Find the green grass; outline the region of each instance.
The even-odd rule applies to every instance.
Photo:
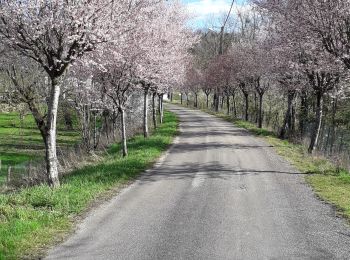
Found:
[[[335,206],[342,215],[350,221],[350,173],[345,169],[343,169],[331,162],[330,160],[323,157],[312,156],[307,153],[307,148],[304,146],[299,144],[295,144],[288,141],[279,139],[274,133],[266,129],[260,129],[254,124],[246,121],[234,119],[231,117],[221,113],[215,113],[209,110],[204,110],[204,111],[217,116],[227,121],[232,122],[235,126],[247,129],[252,133],[262,138],[274,147],[275,151],[298,169],[302,173],[306,173],[306,179],[316,193],[319,197]]]
[[[11,166],[23,163],[30,160],[42,159],[44,155],[44,146],[42,138],[33,118],[31,114],[25,115],[22,122],[21,122],[19,113],[0,113],[0,158],[2,165],[0,172],[0,185],[3,183],[6,177],[8,165]],[[59,146],[68,146],[79,142],[80,136],[78,132],[65,130],[62,122],[59,122],[58,127],[58,134],[57,141]]]
[[[0,196],[0,259],[16,259],[26,257],[34,258],[41,249],[53,243],[55,239],[60,238],[69,231],[74,223],[73,219],[87,209],[93,201],[108,194],[113,190],[127,183],[153,164],[155,160],[169,145],[177,132],[177,119],[175,115],[169,112],[165,112],[164,123],[146,140],[140,135],[136,136],[128,141],[129,156],[124,159],[121,155],[121,144],[115,144],[109,149],[109,153],[103,161],[95,165],[91,165],[75,171],[62,180],[62,184],[60,188],[53,190],[45,185],[27,188],[15,193]]]

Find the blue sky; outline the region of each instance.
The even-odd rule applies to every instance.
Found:
[[[209,26],[214,24],[217,26],[219,26],[220,17],[223,17],[229,10],[231,4],[231,0],[181,0],[188,8],[191,13],[193,13],[196,17],[190,22],[190,26],[196,28],[205,28]],[[234,8],[233,9],[233,13],[237,12],[237,10],[242,8],[242,7],[246,1],[244,0],[235,0]]]

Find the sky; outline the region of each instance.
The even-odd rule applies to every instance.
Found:
[[[182,0],[183,3],[188,7],[189,11],[196,16],[190,22],[190,26],[194,28],[205,28],[215,23],[219,27],[220,19],[227,14],[230,8],[232,1],[230,0]],[[233,9],[233,13],[239,9],[244,5],[245,0],[235,0],[234,8]]]

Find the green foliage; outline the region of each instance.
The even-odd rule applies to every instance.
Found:
[[[144,139],[140,134],[128,141],[129,155],[126,159],[122,157],[120,144],[116,144],[111,147],[103,161],[95,165],[90,165],[75,171],[63,179],[61,187],[53,190],[44,185],[24,189],[16,193],[0,195],[0,259],[15,259],[27,256],[34,258],[40,249],[54,242],[54,238],[59,240],[71,228],[74,218],[88,208],[95,199],[105,196],[111,190],[121,186],[134,178],[151,165],[169,145],[177,131],[177,118],[173,113],[165,112],[164,124],[159,127],[148,139]]]

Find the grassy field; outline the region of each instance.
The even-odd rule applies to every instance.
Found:
[[[62,184],[60,188],[53,190],[45,185],[24,189],[16,193],[4,195],[0,195],[0,259],[36,258],[41,250],[64,236],[71,228],[76,217],[87,209],[96,199],[104,197],[116,188],[121,187],[134,178],[151,165],[169,145],[177,132],[177,117],[173,114],[166,111],[163,125],[146,140],[140,135],[128,140],[129,155],[126,159],[121,156],[121,146],[117,144],[111,147],[108,154],[98,164],[90,165],[75,171],[62,180]]]
[[[0,185],[5,181],[8,165],[14,166],[32,160],[42,159],[44,155],[44,146],[42,138],[31,114],[25,115],[21,121],[19,113],[0,113],[0,159],[2,165],[0,171]],[[58,133],[58,146],[68,146],[79,142],[80,137],[77,131],[71,131],[65,130],[63,124],[59,122]]]
[[[208,110],[204,110],[204,111],[222,118],[227,121],[232,122],[235,126],[247,129],[252,133],[262,138],[274,147],[274,148],[279,155],[283,157],[293,165],[302,173],[308,173],[305,178],[318,196],[322,199],[335,206],[338,210],[338,212],[350,221],[350,174],[348,170],[340,168],[329,160],[322,157],[312,156],[307,153],[307,148],[302,145],[292,143],[286,140],[282,140],[276,137],[274,133],[266,129],[260,129],[254,124],[241,120],[234,119],[226,114],[214,113]],[[175,103],[180,104],[176,100]]]

